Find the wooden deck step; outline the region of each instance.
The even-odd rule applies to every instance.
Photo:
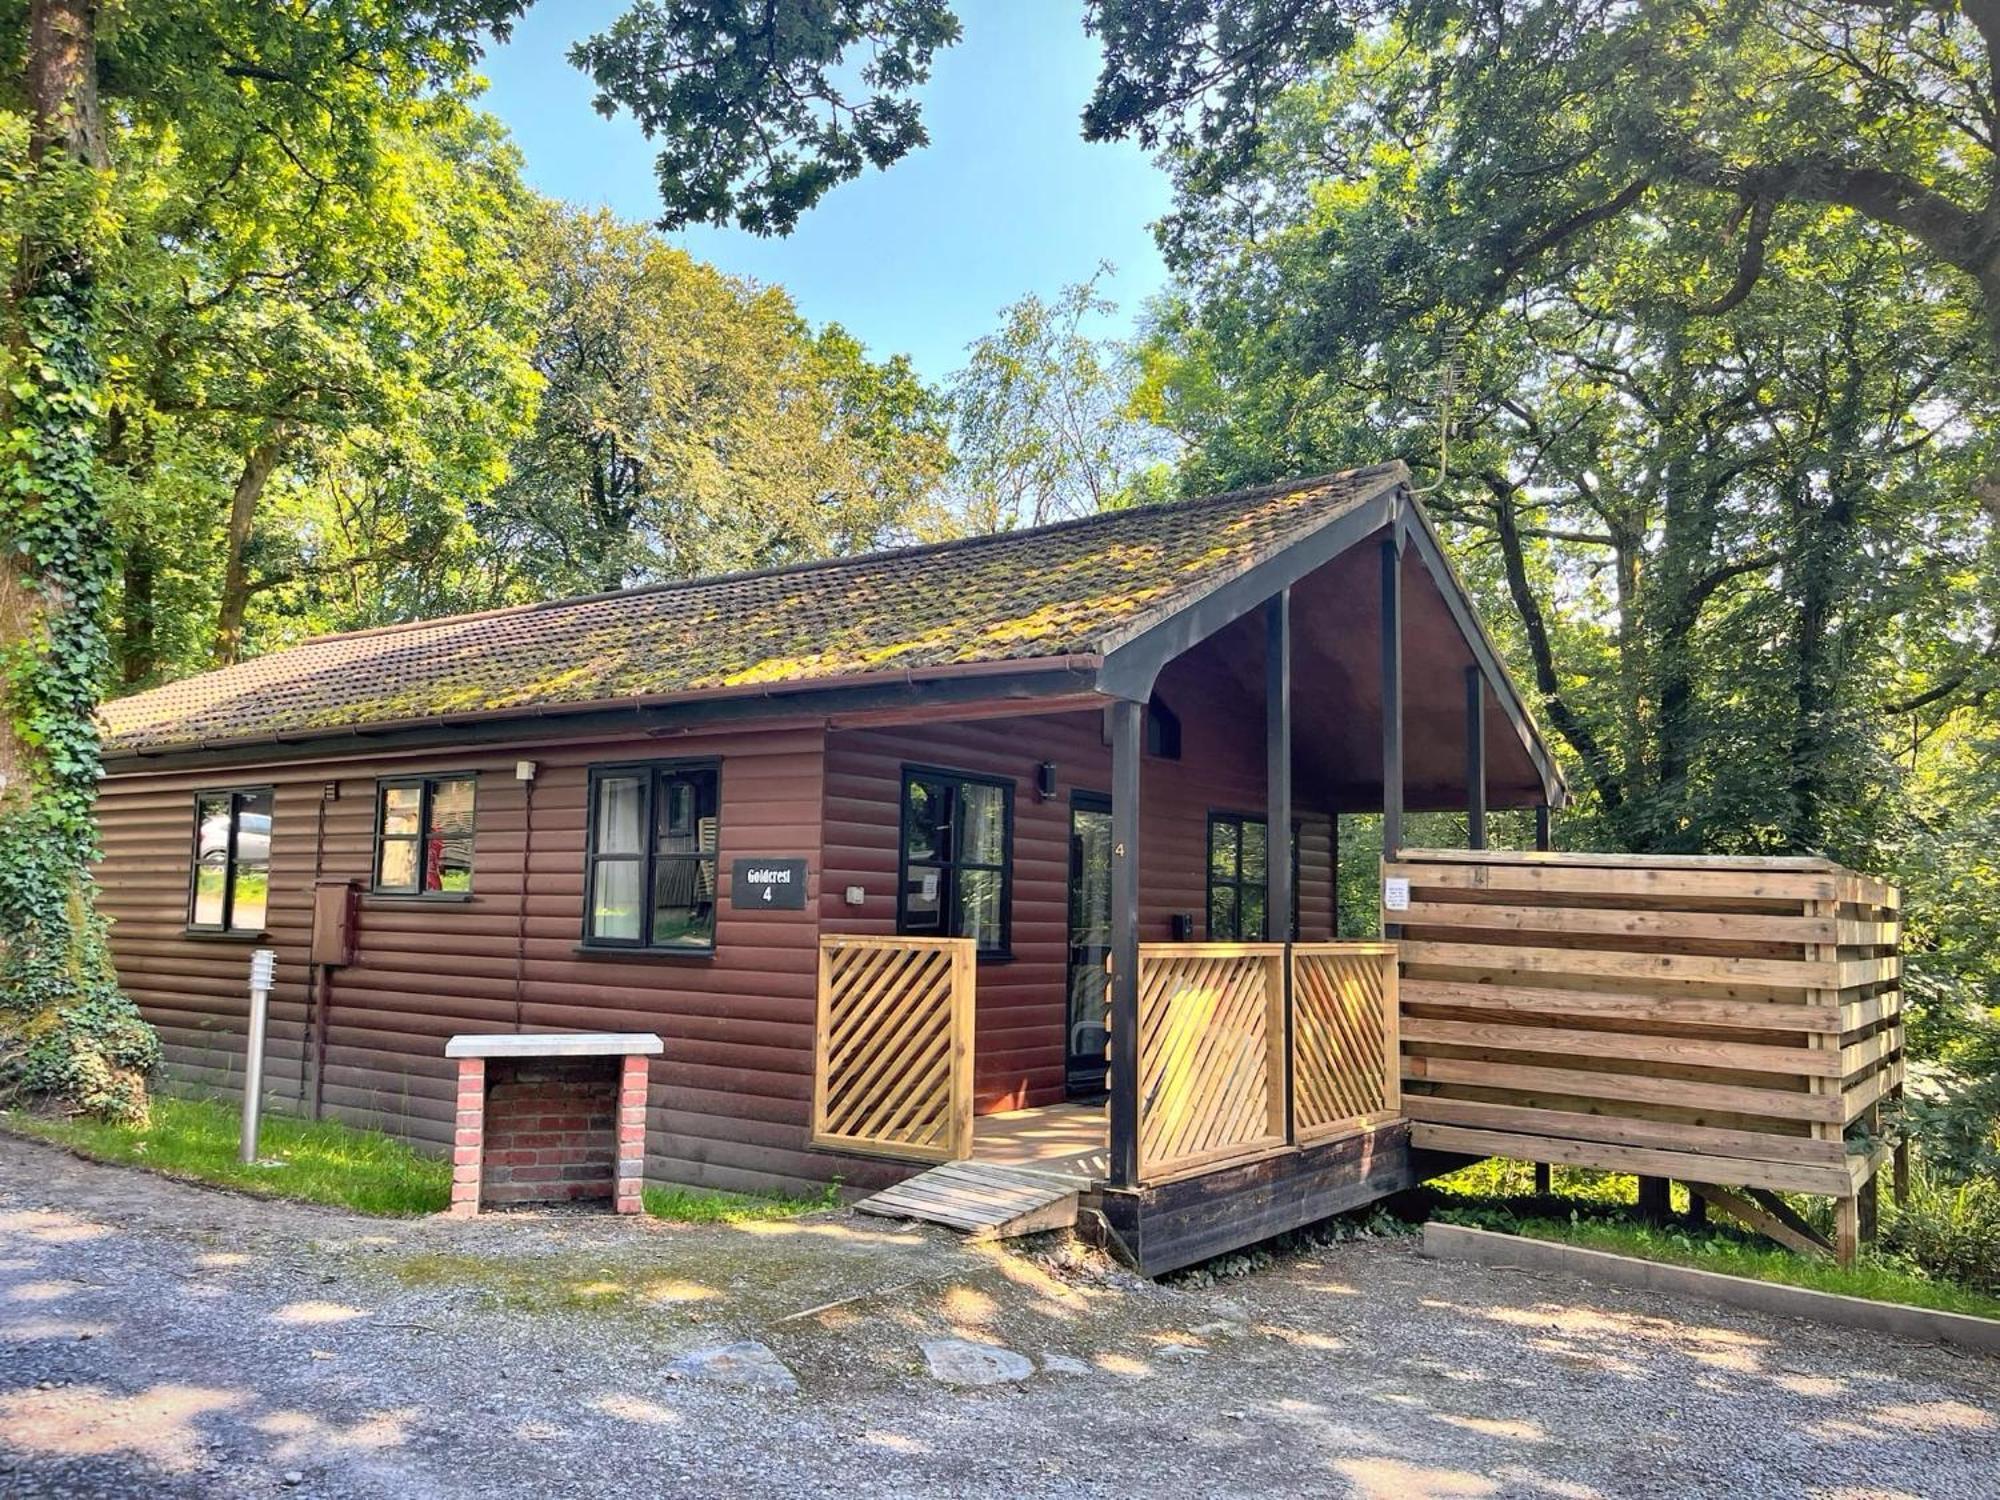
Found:
[[[857,1203],[858,1212],[943,1224],[974,1239],[1007,1238],[1075,1225],[1078,1212],[1079,1183],[1035,1171],[963,1160],[935,1167]]]

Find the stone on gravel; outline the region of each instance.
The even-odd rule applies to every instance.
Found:
[[[921,1346],[930,1374],[941,1382],[961,1386],[986,1386],[1023,1381],[1034,1375],[1034,1366],[1027,1358],[1011,1350],[957,1339],[925,1341]]]
[[[1048,1352],[1043,1355],[1041,1364],[1044,1372],[1049,1374],[1070,1376],[1087,1375],[1092,1372],[1092,1367],[1084,1361],[1074,1356],[1055,1352]]]
[[[668,1367],[669,1376],[745,1388],[789,1392],[798,1390],[798,1383],[794,1374],[768,1346],[756,1341],[740,1341],[695,1351],[676,1360]]]

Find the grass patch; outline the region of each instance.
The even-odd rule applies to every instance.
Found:
[[[678,1223],[727,1224],[784,1220],[839,1206],[837,1186],[831,1183],[817,1194],[806,1196],[749,1194],[675,1186],[647,1187],[643,1189],[643,1206],[651,1217]]]
[[[1446,1209],[1435,1216],[1445,1222],[1471,1222],[1474,1227],[1504,1230],[1526,1237],[1842,1295],[2000,1320],[2000,1300],[1947,1282],[1936,1281],[1889,1257],[1865,1251],[1851,1269],[1741,1237],[1727,1228],[1669,1225],[1658,1228],[1585,1219],[1521,1218],[1501,1225],[1485,1214],[1466,1214]]]
[[[309,1122],[281,1115],[265,1115],[258,1140],[262,1158],[282,1165],[246,1165],[238,1161],[240,1110],[216,1100],[155,1097],[149,1124],[143,1127],[15,1110],[0,1114],[7,1129],[54,1143],[94,1160],[142,1167],[172,1177],[232,1188],[262,1196],[302,1200],[378,1215],[414,1215],[442,1210],[449,1202],[451,1166],[384,1134],[325,1121]]]
[[[2000,1298],[1926,1269],[1883,1245],[1865,1247],[1855,1267],[1844,1269],[1827,1260],[1799,1255],[1718,1217],[1703,1225],[1676,1220],[1655,1228],[1632,1220],[1637,1180],[1630,1175],[1560,1167],[1554,1169],[1552,1196],[1535,1196],[1531,1165],[1495,1159],[1479,1162],[1433,1182],[1413,1196],[1423,1216],[1447,1222],[1842,1295],[2000,1319]],[[1831,1210],[1826,1200],[1799,1198],[1793,1205],[1824,1232],[1831,1229]],[[1675,1183],[1671,1202],[1676,1214],[1687,1213],[1690,1199],[1683,1185]],[[1885,1230],[1894,1229],[1896,1211],[1884,1192]]]

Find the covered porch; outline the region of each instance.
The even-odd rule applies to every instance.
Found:
[[[1027,817],[1062,814],[1064,860],[1014,861],[1007,874],[1008,952],[988,955],[971,938],[919,935],[906,925],[918,889],[904,849],[898,931],[845,930],[838,907],[822,923],[812,1140],[822,1148],[921,1163],[976,1163],[1068,1182],[1137,1264],[1154,1274],[1350,1208],[1413,1181],[1400,1111],[1394,944],[1334,941],[1334,833],[1339,812],[1381,813],[1386,847],[1400,845],[1404,808],[1464,810],[1480,844],[1488,806],[1546,808],[1563,794],[1552,763],[1422,514],[1397,492],[1345,516],[1103,653],[1085,691],[894,726],[903,776],[949,776],[979,746],[1032,762],[1009,790]],[[829,752],[829,795],[860,783],[862,760]],[[854,718],[833,728],[872,748],[890,731]],[[1236,838],[1236,864],[1218,874],[1219,836]],[[1061,966],[1025,938],[1052,948],[1061,920]],[[1268,830],[1292,830],[1289,854]]]

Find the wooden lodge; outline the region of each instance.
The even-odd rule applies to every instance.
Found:
[[[267,1107],[349,1120],[463,1152],[464,1096],[445,1044],[468,1033],[644,1033],[644,1176],[752,1191],[840,1181],[882,1191],[880,1207],[979,1228],[1083,1211],[1142,1269],[1158,1273],[1366,1203],[1466,1155],[1502,1154],[1679,1177],[1713,1192],[1816,1191],[1857,1204],[1876,1157],[1845,1144],[1900,1081],[1893,892],[1816,861],[1673,873],[1659,863],[1409,853],[1385,866],[1390,943],[1335,941],[1336,815],[1380,811],[1395,851],[1405,809],[1465,809],[1477,844],[1490,806],[1549,810],[1564,794],[1554,763],[1397,464],[1003,535],[329,637],[109,704],[99,874],[121,979],[161,1032],[174,1085],[227,1095],[243,1077],[246,950],[277,951],[264,1079]]]

